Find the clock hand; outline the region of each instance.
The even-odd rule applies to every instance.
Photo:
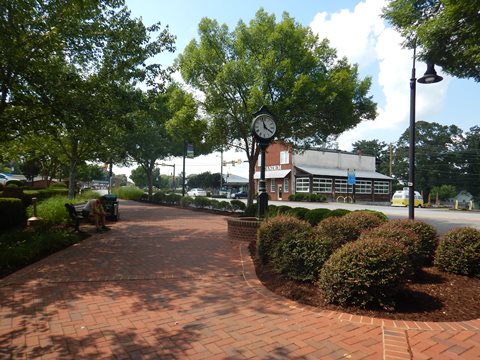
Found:
[[[264,120],[262,120],[263,126],[265,129],[272,133],[274,132],[266,126]]]

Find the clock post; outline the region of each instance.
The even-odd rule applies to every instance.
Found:
[[[260,149],[260,176],[258,192],[257,207],[257,212],[258,218],[262,219],[264,218],[268,208],[268,195],[266,190],[265,169],[265,154],[266,150],[276,133],[276,123],[273,116],[265,105],[263,105],[258,112],[253,114],[254,118],[251,128],[252,134],[256,140]]]

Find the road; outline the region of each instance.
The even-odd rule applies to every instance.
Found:
[[[451,229],[457,227],[462,227],[466,226],[480,228],[480,211],[467,211],[443,209],[423,208],[415,208],[415,219],[428,223],[436,227],[440,235]],[[386,215],[391,219],[408,219],[408,208],[374,205],[339,203],[317,203],[274,201],[269,201],[269,204],[276,205],[287,205],[292,207],[321,208],[336,209],[341,208],[349,210],[354,210],[369,209],[383,212]]]

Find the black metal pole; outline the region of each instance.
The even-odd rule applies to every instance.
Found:
[[[416,85],[415,61],[416,51],[416,46],[414,46],[413,60],[412,71],[410,82],[410,114],[409,137],[409,169],[408,190],[409,188],[408,215],[410,220],[414,220],[414,202],[415,198],[414,194],[415,180],[415,145],[416,141],[415,136],[415,129]]]
[[[268,208],[268,195],[266,191],[265,168],[265,154],[268,143],[259,143],[260,149],[260,177],[259,184],[258,207],[258,216],[261,220],[264,218]]]
[[[182,188],[182,196],[185,196],[185,177],[186,179],[185,170],[185,163],[187,148],[187,143],[188,142],[184,141],[184,145],[183,162],[183,171]]]

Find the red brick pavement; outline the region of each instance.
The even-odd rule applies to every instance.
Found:
[[[262,287],[255,275],[246,244],[232,243],[227,237],[227,225],[224,217],[193,211],[121,202],[122,220],[113,225],[110,232],[99,234],[0,280],[0,359],[11,359],[299,359],[480,359],[480,320],[455,323],[426,323],[383,320],[314,309],[279,297]]]

